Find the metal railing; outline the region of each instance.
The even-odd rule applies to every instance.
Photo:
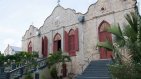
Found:
[[[32,73],[36,71],[37,67],[38,69],[42,69],[46,67],[47,65],[47,60],[46,62],[47,58],[43,58],[41,59],[37,59],[36,63],[35,61],[36,65],[36,67],[33,62],[32,64],[32,62],[27,64],[21,65],[17,67],[14,69],[5,70],[3,74],[2,75],[6,74],[5,75],[5,76],[2,77],[6,77],[2,79],[18,79],[24,75],[28,73]],[[1,77],[1,73],[0,75]]]

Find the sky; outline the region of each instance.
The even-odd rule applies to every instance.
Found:
[[[38,28],[42,26],[46,18],[50,15],[53,10],[57,5],[57,0],[0,0],[0,51],[4,52],[4,51],[8,44],[14,46],[16,46],[21,47],[21,43],[22,37],[28,29],[30,25],[33,25]],[[65,8],[69,8],[74,9],[78,12],[84,13],[87,12],[89,5],[90,5],[96,2],[98,0],[60,0],[60,5],[64,7]],[[139,3],[141,3],[141,0],[138,0]]]

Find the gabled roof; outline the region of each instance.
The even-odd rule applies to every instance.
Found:
[[[19,47],[13,46],[8,46],[14,51],[21,51],[23,50]]]

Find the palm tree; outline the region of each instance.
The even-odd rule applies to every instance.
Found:
[[[114,59],[113,59],[115,63],[115,66],[114,65],[113,63],[113,67],[114,67],[116,67],[110,70],[114,72],[112,74],[118,79],[130,79],[128,78],[135,79],[140,79],[141,77],[139,74],[141,73],[141,43],[141,21],[140,16],[135,13],[131,12],[131,13],[126,15],[125,17],[127,21],[128,24],[124,24],[124,28],[121,28],[119,25],[115,25],[109,28],[108,29],[107,31],[113,34],[115,39],[114,41],[115,42],[111,44],[108,40],[108,39],[104,42],[99,42],[98,45],[99,47],[103,47],[107,49],[108,50],[112,50],[114,55]],[[126,59],[130,62],[127,64],[127,62],[124,62],[123,58],[127,58],[125,56],[120,53],[123,53],[128,54],[128,58]],[[126,52],[122,52],[119,50],[124,49],[128,50]],[[124,72],[125,70],[126,68],[128,71],[129,72]],[[122,76],[119,74],[123,74]],[[118,73],[118,77],[117,75]],[[116,65],[117,64],[119,65]],[[125,73],[122,73],[123,72]]]
[[[124,25],[124,27],[122,31],[119,25],[117,25],[113,26],[108,29],[107,31],[113,34],[115,37],[114,43],[112,45],[109,41],[108,43],[108,38],[107,41],[103,42],[99,42],[98,45],[99,47],[103,47],[108,49],[113,50],[113,51],[116,55],[120,52],[116,49],[119,48],[125,48],[131,50],[127,53],[130,54],[131,57],[130,57],[133,61],[134,62],[141,62],[141,39],[140,41],[141,35],[140,36],[141,32],[141,20],[137,18],[140,17],[134,13],[130,12],[132,13],[126,15],[125,17],[128,23],[129,24]]]

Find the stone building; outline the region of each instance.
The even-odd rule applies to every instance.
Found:
[[[4,55],[13,55],[22,51],[22,49],[20,47],[12,46],[8,44],[8,45],[4,51]]]
[[[112,43],[112,36],[111,34],[106,32],[107,27],[113,27],[109,25],[111,25],[119,23],[119,24],[122,28],[125,22],[126,24],[126,21],[124,17],[127,13],[134,12],[136,11],[136,0],[98,0],[97,2],[91,5],[90,6],[85,14],[80,13],[76,13],[76,11],[72,9],[66,9],[59,5],[56,6],[53,11],[51,15],[47,17],[47,18],[44,22],[44,23],[39,29],[35,27],[32,24],[30,27],[26,32],[22,39],[22,50],[27,51],[35,51],[39,52],[39,56],[42,57],[46,57],[51,53],[60,49],[71,56],[72,62],[68,64],[68,70],[69,72],[73,72],[75,74],[80,74],[87,66],[89,61],[94,60],[104,59],[108,59],[111,58],[112,53],[111,51],[107,51],[102,48],[97,49],[97,42],[99,41],[103,41],[108,38]]]

